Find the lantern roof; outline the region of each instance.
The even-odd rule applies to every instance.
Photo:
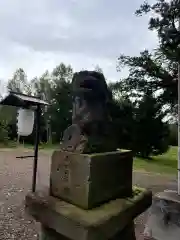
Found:
[[[36,97],[27,95],[20,93],[14,92],[10,91],[12,92],[9,92],[8,96],[7,96],[3,99],[0,102],[1,105],[5,105],[18,107],[25,108],[30,108],[31,106],[48,105],[49,105],[49,103]]]

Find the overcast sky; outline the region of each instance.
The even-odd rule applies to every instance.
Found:
[[[122,53],[133,55],[138,53],[145,48],[152,49],[156,44],[156,39],[154,35],[146,29],[148,20],[146,17],[137,18],[134,14],[134,12],[144,0],[53,0],[0,0],[0,79],[7,80],[17,68],[22,67],[26,72],[29,78],[41,74],[47,69],[52,70],[55,66],[61,62],[71,64],[74,70],[91,69],[98,64],[103,70],[106,77],[111,80],[118,80],[121,74],[116,72],[116,65],[117,57]]]

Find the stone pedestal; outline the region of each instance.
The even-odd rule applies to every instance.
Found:
[[[118,151],[109,153],[93,154],[81,154],[66,152],[60,150],[53,152],[50,179],[50,188],[49,192],[41,192],[31,193],[26,196],[26,209],[35,219],[41,223],[42,229],[40,236],[40,240],[64,240],[68,239],[73,240],[105,240],[109,239],[116,240],[135,240],[133,220],[151,205],[152,197],[151,192],[144,190],[138,191],[132,188],[132,151]]]
[[[148,239],[159,240],[179,240],[180,238],[180,197],[177,193],[176,191],[170,191],[166,190],[166,191],[159,193],[154,196],[153,203],[151,209],[149,218],[147,223],[146,226],[144,234],[145,235],[145,239],[150,240]]]
[[[84,209],[90,209],[110,200],[114,199],[118,197],[130,197],[132,194],[132,165],[133,159],[131,151],[125,150],[107,153],[91,154],[80,154],[68,152],[58,150],[53,153],[52,158],[50,180],[50,195],[64,200],[80,207]]]
[[[41,236],[41,240],[57,240],[63,238],[60,236],[73,240],[103,240],[112,239],[131,240],[135,240],[134,234],[133,219],[143,212],[151,205],[152,195],[150,191],[143,191],[131,198],[113,200],[96,208],[89,210],[82,209],[76,206],[53,197],[43,192],[31,193],[26,196],[26,209],[37,221],[41,222],[43,229]]]

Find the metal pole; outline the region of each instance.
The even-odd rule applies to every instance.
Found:
[[[178,62],[178,195],[180,195],[180,62]],[[179,19],[179,33],[180,31],[180,17]]]
[[[40,112],[40,107],[38,104],[36,112],[36,133],[35,140],[34,155],[34,162],[33,171],[32,186],[32,192],[35,192],[36,188],[36,179],[37,171],[38,155],[38,147],[39,143],[40,127],[40,118],[41,110]]]

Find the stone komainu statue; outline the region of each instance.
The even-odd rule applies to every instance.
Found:
[[[93,71],[81,71],[74,74],[72,81],[72,97],[73,101],[72,120],[72,125],[67,128],[64,133],[61,146],[61,150],[82,153],[98,153],[102,152],[115,151],[117,147],[115,146],[113,138],[111,132],[111,117],[109,111],[108,105],[112,100],[112,94],[109,90],[106,83],[105,79],[102,73],[97,72]]]

